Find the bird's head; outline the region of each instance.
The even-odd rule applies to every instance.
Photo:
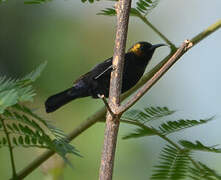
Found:
[[[132,46],[128,51],[129,52],[131,52],[135,54],[140,57],[144,57],[150,59],[152,56],[156,48],[157,48],[161,46],[166,46],[166,44],[159,44],[153,45],[147,42],[138,42]]]

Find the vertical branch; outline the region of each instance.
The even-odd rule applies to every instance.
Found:
[[[115,45],[113,59],[113,67],[114,71],[111,74],[110,86],[109,99],[109,106],[115,115],[114,117],[109,111],[107,114],[106,121],[106,125],[104,139],[103,151],[101,160],[99,176],[99,180],[111,180],[112,178],[114,162],[115,151],[116,147],[117,137],[119,126],[119,120],[120,114],[116,114],[120,105],[120,100],[122,76],[124,62],[124,58],[126,42],[127,32],[129,19],[129,15],[131,4],[131,0],[120,0],[116,3],[117,21],[117,28],[115,41]]]
[[[14,161],[13,148],[11,144],[11,141],[9,136],[9,132],[8,132],[3,119],[1,117],[0,120],[1,120],[4,131],[5,132],[8,143],[8,146],[10,154],[11,163],[13,176],[11,177],[14,179],[16,179],[16,175],[17,177],[16,172],[15,163]]]

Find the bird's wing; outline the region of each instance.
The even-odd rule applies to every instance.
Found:
[[[112,70],[112,68],[113,70],[112,65],[111,65],[108,67],[102,72],[98,75],[94,77],[95,80],[99,79],[101,77],[106,74],[109,74]]]
[[[112,58],[110,58],[105,61],[95,66],[92,71],[97,73],[94,74],[94,75],[93,79],[96,80],[97,80],[105,76],[110,74],[113,69],[112,62]]]
[[[110,58],[92,68],[91,70],[74,81],[74,85],[79,82],[79,81],[84,79],[84,80],[86,79],[91,80],[89,79],[98,80],[103,77],[110,75],[111,72],[113,68],[112,67],[112,58]]]

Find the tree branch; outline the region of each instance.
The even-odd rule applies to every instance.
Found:
[[[213,32],[220,28],[221,26],[221,19],[214,24],[210,26],[205,30],[196,36],[190,41],[188,41],[186,40],[181,46],[169,60],[154,74],[140,90],[125,104],[120,106],[119,109],[120,111],[117,113],[121,113],[121,114],[127,110],[132,106],[149,90],[160,78],[176,61],[187,51],[193,46],[197,44],[200,41],[205,38]]]
[[[112,109],[107,113],[106,122],[106,126],[105,130],[103,150],[101,160],[99,176],[99,180],[111,180],[112,178],[114,164],[114,160],[116,147],[117,137],[119,126],[120,121],[119,120],[120,114],[116,114],[120,105],[120,98],[122,82],[122,77],[124,61],[127,32],[128,28],[129,16],[131,5],[131,0],[120,0],[116,3],[117,21],[117,28],[115,41],[115,45],[113,59],[113,67],[114,71],[112,71],[111,76],[110,82],[109,99],[109,107]],[[116,116],[110,115],[112,111]]]
[[[101,108],[101,109],[94,113],[94,115],[93,115],[88,118],[76,128],[68,135],[68,140],[70,141],[72,140],[97,122],[98,122],[105,117],[105,108]],[[137,84],[137,85],[122,95],[122,100],[126,98],[142,86],[149,80],[150,80],[153,75],[172,57],[173,53],[172,51],[170,54],[154,67],[151,71],[147,72]],[[22,179],[25,177],[38,167],[51,156],[56,152],[53,151],[47,151],[41,155],[34,160],[32,162],[19,172],[17,174],[18,179]],[[201,33],[192,38],[191,41],[193,43],[193,47],[198,43],[203,40],[209,35],[217,30],[221,27],[221,19],[214,24],[209,27]]]
[[[121,114],[130,108],[132,106],[148,91],[162,76],[181,56],[192,46],[192,44],[191,42],[186,40],[181,46],[169,60],[162,66],[146,84],[125,104],[120,106],[118,114],[119,113]]]
[[[212,33],[217,30],[221,27],[221,19],[219,20],[215,23],[213,24],[203,31],[190,40],[194,45],[195,45],[200,42],[200,41],[208,36]]]

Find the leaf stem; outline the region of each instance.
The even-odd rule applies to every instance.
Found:
[[[157,34],[169,45],[170,45],[171,50],[177,49],[176,48],[176,46],[163,34],[151,23],[150,24],[150,20],[149,22],[146,17],[140,14],[136,16],[138,17],[147,25]]]
[[[13,149],[9,135],[9,131],[8,133],[5,123],[3,118],[2,120],[1,116],[0,119],[2,123],[3,128],[8,142],[8,146],[9,150],[11,163],[12,169],[12,178],[15,179],[16,179],[17,175],[16,176],[16,171],[14,158]]]
[[[200,42],[200,41],[208,36],[212,33],[217,30],[221,27],[221,19],[219,20],[215,23],[213,24],[203,31],[190,40],[194,45],[195,45]]]
[[[160,137],[176,148],[180,151],[183,152],[183,149],[177,144],[170,139],[166,136],[160,133],[157,129],[153,128],[151,128],[141,123],[135,121],[125,120],[120,119],[120,121],[124,123],[131,124],[138,126],[142,128],[150,130],[156,135]],[[199,166],[197,162],[193,160],[191,156],[190,156],[184,152],[187,157],[192,163],[195,167],[201,171],[202,171],[201,167]]]

